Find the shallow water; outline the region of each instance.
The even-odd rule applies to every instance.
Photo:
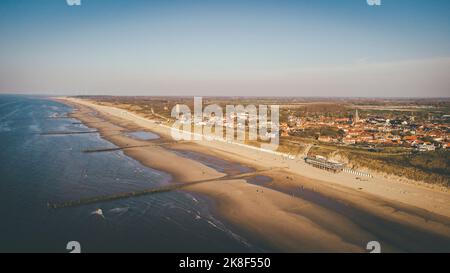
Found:
[[[141,131],[136,131],[134,132],[130,132],[126,133],[126,135],[136,139],[143,140],[152,140],[160,138],[158,137],[160,136],[156,134],[151,132]]]
[[[39,133],[51,131],[85,131],[89,129],[76,120],[68,118],[48,118],[53,115],[64,116],[72,109],[60,103],[36,97],[10,96],[0,96],[0,140],[3,145],[0,151],[0,213],[2,217],[0,228],[0,252],[68,252],[65,245],[70,241],[79,241],[83,252],[209,252],[236,251],[243,252],[264,250],[249,243],[246,239],[232,231],[211,213],[210,202],[200,196],[178,191],[61,209],[49,209],[46,203],[68,201],[77,199],[150,188],[170,183],[171,179],[170,175],[146,167],[119,151],[107,153],[83,153],[82,150],[116,146],[100,138],[98,134],[82,134],[51,136],[43,136]],[[102,209],[102,215],[94,212],[98,209]]]

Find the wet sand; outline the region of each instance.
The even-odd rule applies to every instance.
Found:
[[[125,154],[134,158],[146,165],[172,174],[177,182],[190,182],[208,179],[222,178],[229,174],[250,173],[255,170],[259,172],[253,178],[221,180],[216,182],[192,185],[185,189],[208,196],[215,202],[217,211],[228,223],[237,227],[249,237],[262,241],[279,251],[294,252],[363,252],[368,241],[379,240],[383,251],[430,252],[450,251],[450,219],[445,215],[439,214],[420,207],[385,198],[336,183],[330,183],[313,178],[303,176],[270,160],[256,163],[243,153],[237,158],[231,149],[228,154],[222,149],[191,142],[177,143],[170,138],[168,131],[154,123],[148,123],[126,116],[114,115],[100,107],[81,101],[71,99],[63,101],[76,106],[79,110],[73,113],[74,117],[100,132],[101,136],[118,146],[140,146],[124,150]],[[149,130],[160,135],[160,139],[147,141],[127,137],[125,132]],[[152,142],[156,145],[141,146]]]

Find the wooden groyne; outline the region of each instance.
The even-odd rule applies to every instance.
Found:
[[[67,116],[53,116],[55,117],[51,117],[45,118],[50,120],[55,119],[70,119],[73,117]]]
[[[87,153],[106,152],[111,152],[115,151],[128,149],[135,148],[148,147],[155,146],[159,146],[177,143],[181,143],[186,141],[180,141],[176,142],[172,141],[167,141],[169,142],[152,142],[151,144],[135,145],[126,146],[118,147],[108,147],[91,149],[87,149],[82,151],[83,153]],[[151,140],[145,140],[148,141],[153,141]],[[116,134],[119,135],[121,134]]]
[[[114,194],[75,200],[57,203],[49,203],[47,204],[49,208],[55,209],[71,207],[97,203],[129,198],[142,196],[152,194],[167,192],[180,189],[197,184],[203,183],[223,181],[223,180],[242,179],[254,176],[266,171],[274,169],[272,167],[271,169],[261,170],[253,172],[236,175],[226,175],[222,177],[197,181],[181,183],[176,183],[165,186],[137,191]]]
[[[117,151],[121,150],[133,148],[137,148],[151,146],[153,145],[131,145],[133,146],[116,147],[108,148],[104,148],[90,149],[84,150],[81,152],[86,153],[90,153],[107,152]]]
[[[207,182],[205,181],[195,181],[197,182],[185,183],[179,183],[161,187],[157,188],[154,188],[138,191],[122,193],[95,197],[76,200],[58,203],[48,203],[48,207],[54,209],[71,207],[90,204],[95,203],[111,201],[115,200],[141,196],[150,194],[166,192],[178,189],[200,183]]]
[[[39,134],[45,136],[54,135],[65,135],[82,134],[99,133],[99,131],[98,130],[94,130],[92,131],[72,131],[68,132],[64,131],[53,131],[41,133]]]
[[[72,122],[72,124],[77,125],[83,125],[94,124],[101,123],[105,123],[108,121],[96,121],[94,122]]]

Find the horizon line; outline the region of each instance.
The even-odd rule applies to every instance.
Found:
[[[159,97],[182,98],[198,97],[209,98],[260,98],[273,99],[296,98],[304,98],[337,99],[441,99],[450,100],[450,96],[446,97],[432,96],[428,97],[412,96],[411,97],[401,96],[378,97],[374,96],[332,96],[334,95],[326,96],[321,95],[311,96],[303,96],[281,95],[276,96],[264,95],[257,96],[255,95],[226,95],[228,96],[220,95],[172,95],[174,94],[166,95],[121,95],[99,94],[74,94],[60,95],[45,93],[31,93],[25,92],[13,93],[15,92],[1,93],[0,91],[0,96],[3,95],[30,96],[55,97]]]

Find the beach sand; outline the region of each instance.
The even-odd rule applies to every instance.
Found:
[[[73,98],[57,98],[61,102],[73,105],[78,109],[72,115],[90,127],[98,129],[102,137],[121,147],[128,145],[146,145],[148,146],[125,149],[124,153],[145,165],[171,174],[176,182],[189,182],[203,180],[214,180],[207,183],[196,184],[183,189],[206,195],[214,200],[218,214],[228,223],[243,232],[245,237],[262,242],[281,252],[366,252],[366,243],[373,240],[381,241],[382,251],[409,251],[413,252],[430,251],[450,251],[450,193],[408,183],[404,183],[376,176],[365,181],[359,180],[353,175],[345,173],[334,174],[314,168],[306,164],[299,158],[291,160],[275,155],[224,142],[215,141],[175,142],[170,135],[170,128],[121,109],[107,106],[101,106],[89,101]],[[238,163],[252,168],[259,175],[272,178],[264,184],[248,183],[246,179],[228,175],[193,159],[180,155],[177,151],[191,151]],[[126,136],[123,132],[132,130],[137,131],[145,129],[161,136],[158,140],[144,141]]]

